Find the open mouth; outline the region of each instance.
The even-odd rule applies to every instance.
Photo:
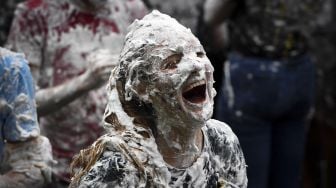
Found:
[[[186,87],[183,91],[182,95],[185,100],[191,103],[197,103],[195,104],[203,103],[206,99],[206,85],[204,80],[192,84]]]

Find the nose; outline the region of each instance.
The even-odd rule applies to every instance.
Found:
[[[210,61],[206,58],[207,59],[200,59],[197,61],[193,61],[193,69],[192,74],[198,75],[205,76],[208,80],[213,81],[213,75],[214,69]]]
[[[192,70],[191,74],[198,75],[203,75],[205,72],[206,68],[205,64],[202,60],[198,59],[193,59],[191,65],[191,72]]]
[[[193,62],[193,66],[194,70],[200,71],[200,70],[204,69],[205,65],[202,61],[196,61],[194,60]]]
[[[181,63],[185,65],[183,66],[185,71],[190,72],[191,70],[192,74],[203,74],[207,71],[209,71],[209,65],[211,68],[211,63],[206,59],[208,58],[201,58],[193,56],[185,56],[182,60],[183,63]]]

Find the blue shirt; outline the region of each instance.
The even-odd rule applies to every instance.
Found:
[[[9,142],[25,141],[29,138],[37,136],[40,132],[37,120],[35,100],[34,85],[28,64],[24,57],[24,55],[12,52],[6,49],[0,48],[0,160],[3,153],[4,145],[6,141]]]

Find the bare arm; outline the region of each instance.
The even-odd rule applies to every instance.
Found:
[[[110,53],[99,56],[92,60],[87,60],[89,63],[85,73],[68,81],[56,86],[52,86],[48,88],[42,88],[36,92],[37,111],[40,116],[44,116],[57,110],[71,102],[80,96],[90,91],[103,85],[108,78],[111,70],[115,65],[117,61],[115,57],[111,60],[108,56],[115,56],[117,49],[121,48],[120,40],[124,38],[116,34],[115,39],[115,49],[108,49],[115,52]],[[15,18],[13,21],[7,44],[8,48],[24,53],[29,61],[32,73],[36,82],[41,79],[40,77],[42,66],[45,61],[44,59],[48,33],[46,33],[47,29],[47,16],[39,11],[29,9],[26,2],[17,7]],[[99,52],[99,50],[90,53],[95,54]]]
[[[50,166],[53,161],[51,151],[51,146],[48,139],[42,136],[39,136],[26,141],[12,143],[8,142],[6,145],[4,165],[8,167],[9,172],[8,170],[4,175],[0,175],[0,188],[21,188],[34,187],[38,188],[43,186],[51,181],[51,170]]]
[[[204,22],[208,25],[212,26],[216,26],[220,24],[224,21],[234,12],[237,5],[237,1],[239,0],[206,0],[205,4],[204,5]]]
[[[238,1],[241,1],[239,0],[207,0],[204,4],[204,11],[203,20],[205,25],[206,31],[206,35],[208,43],[212,46],[212,48],[217,50],[218,51],[224,50],[227,45],[228,39],[226,35],[228,33],[227,30],[227,26],[225,22],[236,10],[238,6]]]
[[[66,82],[62,84],[57,86],[39,90],[36,93],[37,112],[41,116],[47,115],[66,105],[82,95],[85,94],[91,90],[98,87],[102,85],[104,80],[98,80],[97,78],[93,77],[90,78],[90,73],[86,72],[85,73]]]
[[[40,116],[43,116],[53,112],[62,107],[66,105],[74,100],[84,94],[103,85],[107,81],[109,76],[112,69],[117,63],[117,55],[105,50],[96,53],[100,53],[92,59],[90,64],[86,72],[81,75],[70,80],[62,84],[57,86],[39,90],[37,91],[36,95],[37,111]]]

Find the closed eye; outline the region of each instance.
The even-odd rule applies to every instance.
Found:
[[[166,58],[163,62],[161,66],[161,70],[171,70],[177,68],[177,64],[180,62],[183,55],[181,54],[174,54]]]

